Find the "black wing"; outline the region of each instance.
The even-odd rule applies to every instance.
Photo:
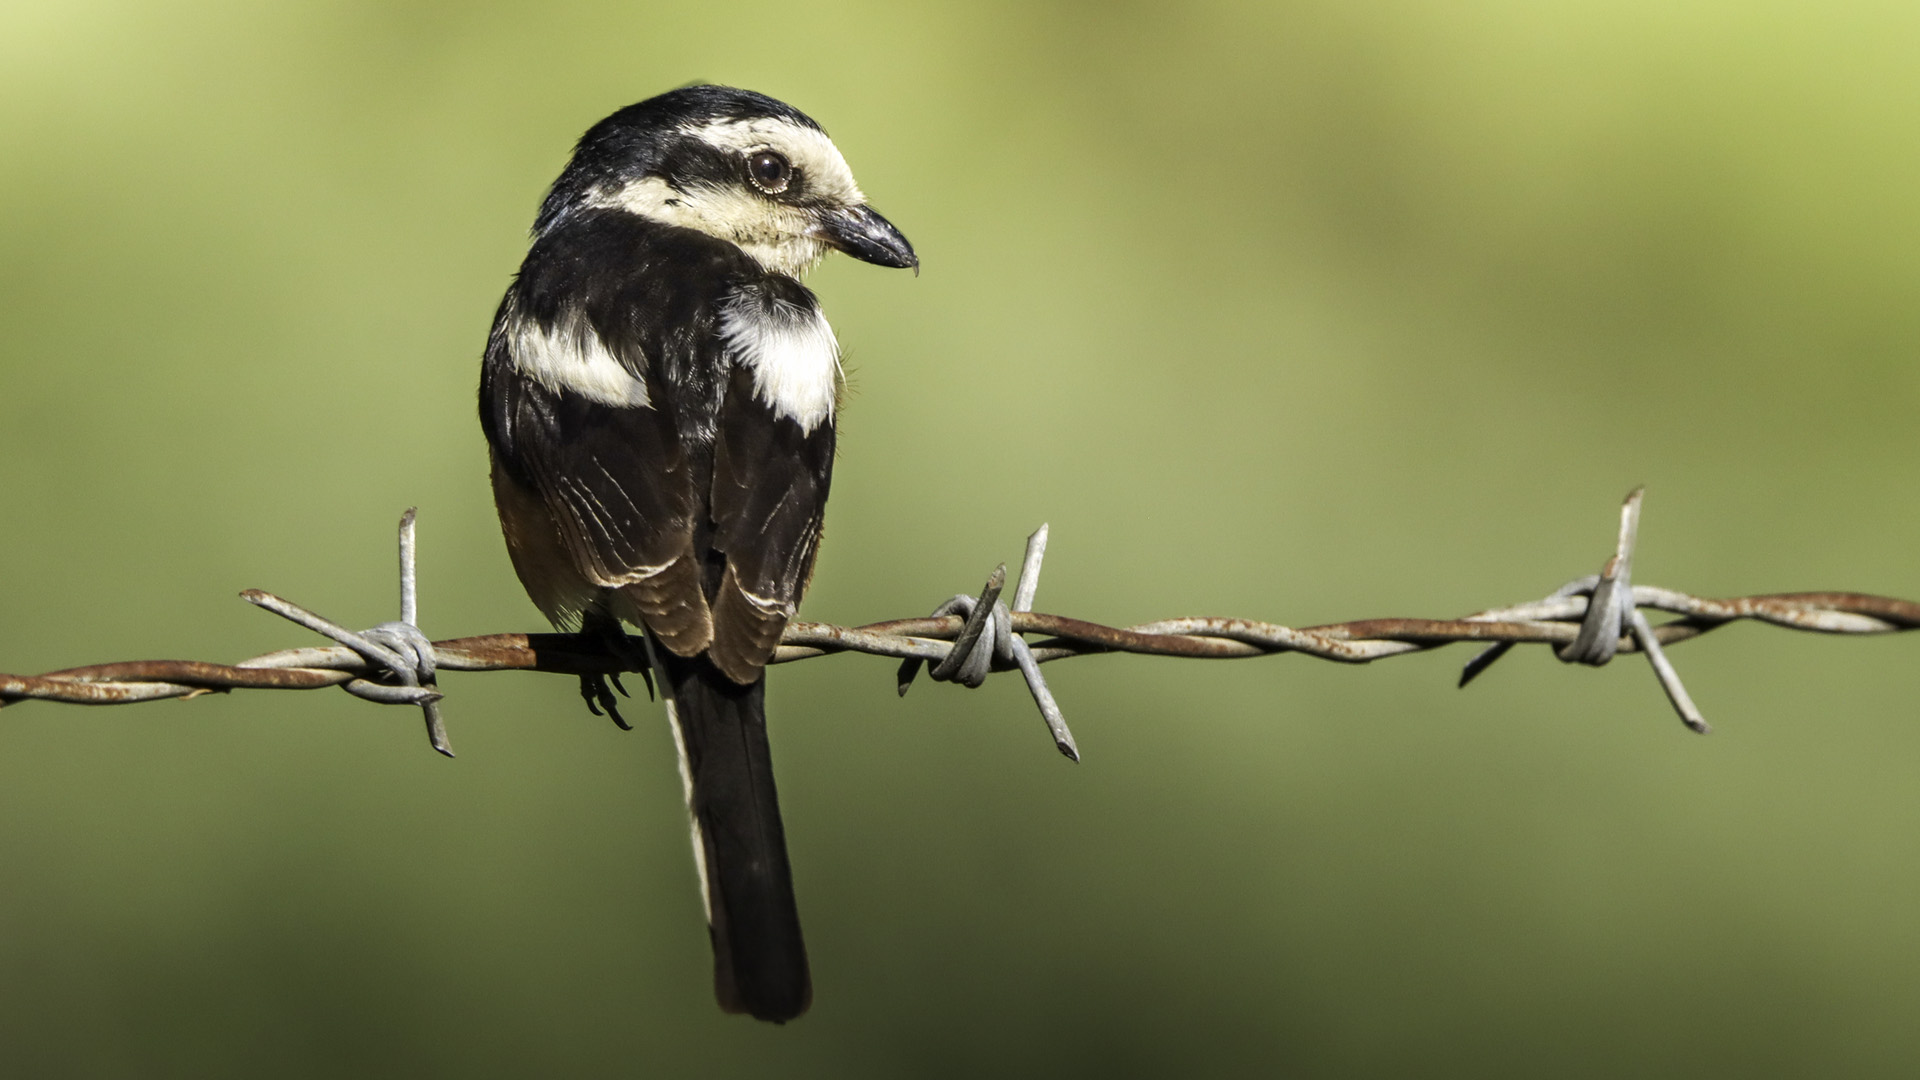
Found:
[[[556,392],[506,366],[488,361],[483,378],[483,396],[493,420],[490,435],[498,465],[514,482],[538,495],[575,573],[597,588],[619,589],[667,647],[684,656],[700,651],[711,638],[711,619],[701,585],[700,560],[695,550],[695,498],[687,457],[667,416],[652,409],[608,407],[566,391]]]
[[[736,370],[715,442],[711,493],[712,547],[725,556],[725,570],[712,599],[714,631],[710,653],[717,667],[738,682],[751,682],[771,657],[810,580],[822,528],[835,448],[835,426],[828,420],[806,432],[790,418],[776,415],[755,396],[751,374]]]

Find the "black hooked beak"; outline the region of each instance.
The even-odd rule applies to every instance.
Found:
[[[890,268],[911,268],[918,274],[919,261],[910,243],[890,222],[869,207],[863,206],[833,209],[823,213],[815,230],[816,235],[832,247],[862,261]]]

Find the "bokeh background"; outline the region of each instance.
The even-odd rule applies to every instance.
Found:
[[[0,26],[0,671],[157,656],[235,659],[308,639],[234,596],[264,586],[356,626],[393,617],[393,522],[421,506],[425,627],[437,637],[540,627],[497,538],[473,405],[478,350],[539,198],[580,131],[613,108],[696,78],[760,88],[818,116],[926,260],[919,279],[839,260],[813,278],[847,347],[852,386],[827,541],[806,616],[856,622],[916,613],[978,582],[1043,520],[1055,530],[1040,608],[1110,622],[1228,613],[1299,624],[1391,614],[1446,616],[1542,594],[1608,555],[1620,496],[1649,484],[1637,580],[1718,595],[1826,587],[1918,595],[1920,342],[1920,7],[1869,2],[1267,3],[244,3],[8,0]],[[1827,639],[1743,625],[1674,653],[1718,733],[1687,736],[1638,658],[1593,672],[1526,651],[1456,692],[1464,648],[1355,669],[1293,657],[1226,663],[1100,657],[1052,669],[1086,761],[1060,760],[1016,681],[894,695],[892,663],[844,656],[775,673],[775,754],[818,985],[813,1013],[782,1030],[718,1014],[666,726],[644,705],[631,735],[587,715],[562,677],[449,676],[454,762],[428,752],[416,715],[328,694],[256,694],[98,711],[26,703],[0,715],[0,1070],[16,1076],[1331,1076],[1912,1075],[1920,1063],[1920,678],[1912,638]]]

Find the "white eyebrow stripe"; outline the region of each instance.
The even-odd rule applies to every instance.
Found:
[[[805,176],[809,195],[851,206],[866,202],[844,157],[829,137],[819,130],[778,118],[762,117],[682,126],[681,131],[719,149],[740,153],[768,149],[780,151]]]

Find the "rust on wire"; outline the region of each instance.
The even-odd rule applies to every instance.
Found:
[[[1241,618],[1191,617],[1168,619],[1123,628],[1031,610],[1046,542],[1045,526],[1031,537],[1012,607],[1001,600],[1007,568],[997,568],[980,595],[957,595],[928,616],[853,626],[790,622],[772,662],[779,664],[850,652],[901,659],[900,692],[904,694],[924,664],[934,679],[978,686],[990,672],[1021,670],[1060,753],[1078,760],[1077,746],[1038,668],[1043,663],[1107,652],[1224,660],[1294,652],[1340,662],[1363,663],[1466,641],[1489,644],[1462,672],[1462,686],[1518,644],[1544,644],[1565,662],[1601,665],[1621,654],[1645,654],[1682,720],[1697,732],[1708,730],[1662,649],[1741,620],[1818,633],[1881,634],[1920,628],[1920,602],[1852,592],[1804,592],[1717,599],[1632,583],[1631,571],[1642,493],[1636,489],[1622,507],[1619,542],[1600,573],[1575,580],[1542,599],[1454,619],[1380,618],[1297,628]],[[437,709],[436,671],[534,671],[591,677],[645,670],[645,642],[630,637],[624,647],[602,635],[508,633],[428,642],[417,629],[412,512],[401,525],[402,620],[356,634],[268,593],[249,589],[247,600],[334,639],[339,645],[281,650],[232,665],[183,660],[132,661],[74,668],[33,676],[0,675],[0,705],[26,700],[97,705],[127,704],[243,689],[308,690],[338,685],[370,701],[421,706],[435,750],[451,755]],[[1646,612],[1672,614],[1672,621],[1652,625]]]

